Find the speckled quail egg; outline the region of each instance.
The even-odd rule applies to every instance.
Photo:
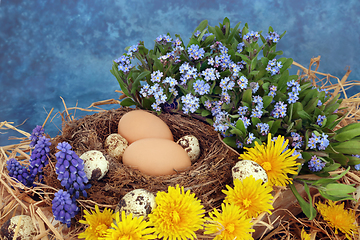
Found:
[[[7,240],[11,240],[14,238],[15,232],[18,226],[18,231],[16,239],[26,240],[30,240],[34,238],[36,235],[36,230],[32,221],[31,217],[27,215],[19,215],[13,217],[3,224],[3,225],[0,230],[0,233],[1,239]]]
[[[232,169],[232,173],[233,179],[237,179],[242,180],[246,178],[246,177],[253,176],[256,180],[261,179],[265,184],[268,180],[268,177],[266,171],[257,163],[253,161],[249,160],[241,160],[236,163],[236,164]]]
[[[86,175],[89,180],[92,179],[100,180],[101,179],[105,176],[109,169],[109,162],[101,152],[96,150],[91,150],[82,154],[80,157],[84,162],[84,171]]]
[[[195,136],[191,135],[187,135],[182,137],[176,142],[181,146],[182,146],[189,156],[192,163],[196,161],[200,155],[200,147],[198,139]]]
[[[123,154],[125,150],[128,146],[128,141],[123,137],[119,134],[118,134],[114,133],[116,134],[111,134],[107,137],[105,141],[104,146],[108,154],[114,158],[120,161],[121,161]]]
[[[154,194],[144,189],[136,189],[129,192],[125,194],[116,207],[115,212],[120,212],[120,217],[122,211],[125,211],[126,215],[132,213],[134,218],[135,217],[143,216],[146,218],[149,213],[156,207],[155,197]]]

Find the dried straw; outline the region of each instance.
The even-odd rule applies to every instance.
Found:
[[[42,126],[48,121],[52,122],[56,116],[61,116],[63,123],[62,134],[52,139],[53,147],[50,163],[45,170],[49,173],[46,179],[46,184],[40,184],[34,188],[30,189],[15,181],[8,176],[5,164],[8,159],[13,157],[28,165],[31,153],[28,138],[30,134],[22,130],[12,122],[0,122],[0,131],[15,131],[25,136],[18,139],[20,143],[0,147],[0,226],[13,216],[21,214],[30,215],[37,229],[37,235],[34,239],[76,239],[78,233],[86,229],[77,223],[70,229],[54,220],[51,210],[51,202],[53,195],[61,186],[56,180],[54,173],[54,156],[56,143],[65,140],[69,141],[78,154],[91,149],[95,149],[105,152],[102,147],[104,139],[109,133],[116,132],[116,123],[125,112],[131,110],[124,108],[106,111],[98,106],[109,104],[119,104],[119,100],[111,99],[94,103],[87,108],[72,107],[68,108],[62,98],[65,110],[52,116],[52,108]],[[159,190],[166,190],[168,185],[180,184],[194,192],[202,201],[208,212],[213,208],[218,208],[223,198],[221,191],[227,184],[231,184],[230,169],[237,157],[235,152],[224,144],[210,126],[188,117],[179,115],[161,114],[161,118],[166,121],[174,133],[175,139],[187,134],[194,134],[194,129],[199,129],[197,133],[203,151],[199,162],[193,165],[191,170],[169,177],[150,177],[128,168],[119,163],[112,160],[112,166],[117,172],[111,171],[101,184],[94,184],[94,190],[88,199],[79,199],[78,203],[82,209],[93,209],[96,203],[101,208],[107,207],[114,208],[116,203],[127,191],[140,187],[155,192]],[[302,227],[312,234],[310,239],[345,239],[344,235],[340,234],[336,235],[331,227],[318,215],[315,220],[310,221],[303,215],[297,203],[289,201],[292,195],[288,189],[283,188],[274,190],[274,205],[275,209],[272,215],[264,214],[253,220],[256,231],[255,238],[266,239],[300,239],[300,234]],[[294,61],[293,65],[299,67],[298,75],[309,79],[313,84],[328,90],[334,96],[338,93],[342,94],[343,101],[340,107],[346,107],[347,115],[339,125],[341,127],[353,122],[357,122],[359,118],[360,93],[348,97],[347,90],[356,85],[360,85],[360,81],[347,80],[351,71],[348,69],[342,80],[329,74],[318,72],[320,56],[312,59],[307,69]],[[346,184],[360,185],[360,173],[350,171],[339,181]],[[79,119],[75,118],[76,111],[90,112],[95,114]],[[345,206],[359,214],[359,203],[354,205],[348,200]],[[312,202],[324,201],[319,194],[315,194]],[[211,239],[200,231],[198,235],[198,239]],[[101,192],[105,197],[94,194],[95,190]],[[75,220],[82,218],[80,213]]]

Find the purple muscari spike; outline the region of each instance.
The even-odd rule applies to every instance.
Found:
[[[61,185],[65,187],[70,195],[72,195],[72,199],[76,199],[80,197],[80,192],[75,193],[74,189],[77,190],[82,190],[82,194],[87,191],[84,191],[92,186],[89,184],[85,186],[84,183],[89,182],[84,171],[84,167],[83,160],[79,158],[75,152],[71,150],[71,146],[67,142],[63,142],[59,143],[57,147],[63,155],[59,154],[56,154],[58,161],[55,167],[58,174],[63,174],[60,176],[61,180]]]
[[[51,144],[50,139],[45,137],[46,136],[40,136],[30,157],[30,162],[29,160],[30,165],[29,167],[30,173],[33,178],[35,178],[37,174],[40,174],[39,179],[40,181],[42,178],[43,169],[48,163],[48,155],[50,151],[50,148]]]
[[[30,147],[34,147],[37,143],[39,139],[39,137],[43,136],[44,134],[44,128],[43,130],[42,126],[37,125],[32,131],[32,133],[30,137],[28,138],[31,140]]]
[[[72,200],[70,195],[68,192],[64,191],[62,189],[60,190],[54,194],[55,196],[52,202],[52,209],[55,220],[57,220],[65,224],[69,227],[71,226],[71,218],[75,217],[78,211],[78,207],[76,206],[76,202]]]

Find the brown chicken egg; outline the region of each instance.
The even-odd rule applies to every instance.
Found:
[[[174,142],[167,139],[155,138],[144,138],[146,139],[141,139],[131,144],[125,151],[123,155],[123,163],[148,175],[157,176],[173,174],[177,171],[181,171],[186,169],[191,166],[191,162],[189,156],[180,145]]]
[[[149,138],[160,138],[167,139],[173,141],[173,136],[167,124],[158,117],[150,113],[143,110],[133,110],[123,115],[119,122],[118,127],[118,133],[126,139],[130,144],[140,139]]]

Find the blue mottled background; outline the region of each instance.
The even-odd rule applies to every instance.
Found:
[[[278,50],[283,50],[286,56],[307,67],[311,58],[321,55],[320,71],[331,74],[340,78],[346,73],[345,68],[350,65],[352,72],[349,79],[360,80],[360,62],[357,58],[360,54],[360,1],[356,0],[341,1],[337,0],[290,0],[286,1],[274,0],[242,0],[230,1],[211,0],[205,1],[179,0],[145,0],[141,1],[111,0],[94,1],[86,0],[22,0],[0,1],[0,121],[8,121],[18,125],[26,121],[20,128],[29,132],[37,125],[41,125],[52,107],[55,112],[64,110],[60,96],[65,99],[67,106],[88,107],[92,102],[112,98],[117,99],[120,95],[114,91],[120,87],[109,71],[113,60],[124,53],[124,48],[143,40],[147,47],[152,47],[154,39],[159,35],[169,32],[173,37],[175,33],[180,34],[184,40],[188,39],[195,28],[202,20],[208,19],[210,25],[217,25],[227,16],[234,25],[238,22],[247,23],[252,31],[267,31],[270,25],[279,33],[288,32],[278,45]],[[59,133],[55,125],[60,126],[61,120],[57,117],[53,123],[46,124],[45,131],[53,137]],[[0,146],[18,142],[7,139],[11,136],[21,136],[12,131],[0,134]],[[108,108],[118,107],[111,104]],[[78,112],[76,116],[83,114]]]

